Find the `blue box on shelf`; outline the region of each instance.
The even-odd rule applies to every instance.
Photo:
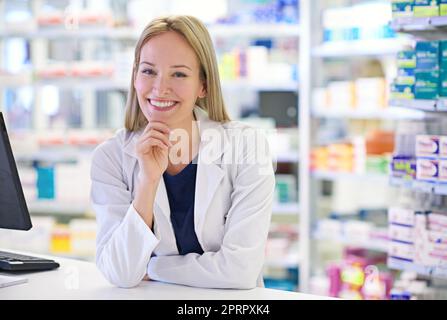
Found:
[[[403,85],[395,83],[392,83],[390,87],[390,98],[393,99],[414,99],[414,85]]]
[[[404,51],[399,51],[397,55],[397,67],[400,68],[412,69],[416,68],[416,51],[414,50],[402,50]]]
[[[397,76],[395,80],[395,84],[400,85],[414,85],[416,80],[415,75],[415,69],[413,68],[399,68],[397,72]]]
[[[440,72],[439,82],[439,86],[438,90],[439,92],[439,96],[444,98],[447,97],[447,69],[441,69]]]
[[[414,93],[415,99],[425,99],[432,100],[438,98],[439,74],[439,70],[427,71],[422,71],[416,70],[415,75],[415,80],[416,78],[414,89]]]
[[[391,177],[399,178],[405,180],[414,180],[416,177],[416,158],[412,156],[398,155],[394,155],[390,164]]]
[[[37,173],[37,179],[36,183],[37,191],[37,195],[38,199],[55,199],[55,181],[54,166],[43,166],[37,165],[35,166]]]
[[[392,3],[392,12],[393,18],[410,17],[414,16],[413,15],[413,5],[414,1],[393,0]]]
[[[439,41],[439,60],[440,68],[443,69],[447,69],[447,40],[441,40],[443,41]],[[447,2],[446,5],[447,7]]]
[[[418,41],[415,48],[416,54],[416,68],[419,70],[439,70],[439,41]]]

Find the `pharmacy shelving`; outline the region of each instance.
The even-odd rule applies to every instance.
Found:
[[[418,30],[427,31],[431,31],[435,28],[443,28],[447,27],[447,16],[436,16],[434,17],[398,17],[393,19],[391,23],[391,27],[398,31],[402,32],[407,31],[411,33],[411,31]]]
[[[412,109],[424,111],[441,112],[447,112],[447,99],[441,98],[436,100],[412,99],[394,99],[389,101],[390,106],[402,107]]]
[[[0,30],[0,37],[5,38],[11,38],[18,37],[28,39],[45,39],[49,40],[60,39],[82,39],[101,38],[113,40],[137,40],[139,35],[134,29],[122,27],[120,28],[98,27],[65,28],[62,26],[59,28],[42,28],[32,27],[35,23],[31,21],[27,23],[24,23],[25,27],[20,29],[6,26]],[[32,26],[27,28],[26,25]]]
[[[219,24],[209,25],[208,28],[210,32],[213,37],[271,37],[275,38],[280,37],[300,37],[300,26],[297,24],[284,24],[240,24]]]
[[[273,206],[272,211],[274,215],[287,215],[298,216],[299,212],[299,204],[294,202],[290,203],[275,203]]]
[[[222,81],[222,87],[225,89],[238,89],[242,88],[254,90],[259,91],[294,91],[298,90],[299,86],[298,81],[276,82],[275,83],[269,82],[258,82],[251,80],[247,80],[226,80]]]
[[[264,263],[264,267],[271,268],[296,268],[300,263],[299,258],[299,254],[297,253],[289,253],[285,258],[279,259],[274,259],[268,260]]]
[[[44,39],[82,39],[101,38],[115,40],[138,40],[140,33],[133,28],[125,27],[114,28],[110,27],[71,27],[66,28],[63,26],[56,28],[38,28],[33,20],[24,23],[22,28],[4,26],[0,31],[0,37],[7,38],[17,37],[31,39],[43,38]],[[212,37],[298,37],[300,34],[300,27],[296,24],[212,24],[207,26]]]
[[[368,56],[375,56],[394,55],[399,51],[411,43],[406,39],[389,38],[389,39],[346,41],[329,42],[318,46],[312,50],[312,54],[316,57],[322,57],[326,58],[335,57],[348,57],[359,56],[363,57]]]
[[[88,204],[81,203],[75,202],[70,203],[65,201],[63,202],[51,200],[37,200],[33,201],[28,201],[27,205],[29,210],[31,214],[48,214],[56,216],[60,215],[65,216],[75,216],[82,217],[88,215],[92,210]]]
[[[432,40],[443,40],[447,39],[447,16],[438,16],[436,17],[428,17],[424,18],[414,17],[398,17],[393,19],[391,25],[396,31],[403,32],[414,35],[417,39]],[[389,268],[399,270],[412,272],[426,277],[435,278],[447,279],[447,266],[444,259],[440,259],[438,265],[433,265],[432,261],[429,265],[423,265],[410,260],[399,258],[392,256],[388,256],[387,264]],[[435,181],[429,181],[406,179],[390,176],[390,185],[399,188],[409,189],[419,194],[447,195],[447,184],[439,183]],[[414,109],[421,110],[434,117],[441,117],[447,115],[447,98],[433,100],[403,100],[390,100],[390,105]],[[418,252],[419,255],[423,256],[425,252]]]
[[[331,110],[327,108],[314,108],[312,111],[312,116],[315,118],[354,119],[365,120],[371,119],[372,120],[378,119],[387,120],[393,120],[412,119],[416,120],[423,119],[428,115],[420,110],[412,110],[407,108],[399,107],[390,107],[384,108],[376,107],[371,109],[361,110],[356,109],[352,110]]]
[[[117,50],[133,48],[140,35],[138,28],[122,27],[71,25],[60,24],[56,26],[46,27],[38,24],[39,6],[45,1],[34,1],[30,12],[33,20],[23,21],[19,24],[4,24],[0,20],[0,65],[3,66],[3,44],[18,38],[27,40],[30,63],[24,72],[19,74],[0,69],[0,101],[4,100],[6,92],[25,88],[33,90],[33,100],[31,120],[32,127],[31,132],[47,132],[50,128],[49,116],[44,115],[45,106],[40,102],[45,89],[57,90],[62,95],[72,95],[79,103],[80,110],[73,112],[76,118],[80,112],[81,130],[92,129],[104,110],[96,108],[96,102],[106,95],[99,96],[96,92],[112,91],[113,99],[117,96],[122,97],[128,91],[130,83],[124,75],[124,68],[128,69],[127,56],[118,56],[119,61],[111,63],[116,68],[114,76],[90,77],[45,77],[38,72],[53,63],[59,65],[55,54],[54,62],[47,59],[54,54],[58,47],[66,47],[68,61],[72,59],[89,62],[113,54]],[[255,39],[273,39],[273,45],[285,43],[286,50],[297,43],[301,34],[300,24],[292,23],[279,23],[271,24],[259,23],[239,25],[227,23],[225,24],[208,24],[207,27],[219,53],[226,53],[235,46],[239,50],[251,45]],[[274,80],[262,80],[268,77],[249,77],[241,79],[230,76],[223,78],[222,84],[223,92],[231,98],[241,96],[240,90],[252,97],[256,91],[267,91],[298,92],[300,84],[293,75],[298,59],[294,52],[285,57],[286,62],[282,61],[282,53],[276,50],[272,60],[283,66],[288,63],[290,70],[289,80],[276,76]],[[91,208],[86,204],[55,199],[56,200],[36,200],[28,201],[29,210],[33,214],[40,216],[47,214],[58,220],[68,221],[72,218],[83,218],[92,214]],[[51,152],[57,148],[50,147],[50,152],[33,152],[21,149],[17,154],[17,158],[28,170],[32,160],[46,160],[57,164],[77,161],[74,153],[58,154]],[[300,206],[298,202],[273,204],[273,221],[279,220],[287,224],[298,219]],[[276,162],[290,169],[289,173],[294,175],[300,158],[298,151],[291,150],[278,153]],[[280,259],[271,263],[276,267],[289,268],[298,268],[298,257],[289,257],[285,260]],[[97,44],[102,48],[110,48],[111,51],[104,54],[95,48]],[[71,67],[64,54],[61,59],[66,67]],[[76,109],[63,99],[59,100],[69,108]],[[90,1],[83,1],[81,6],[88,6]],[[62,127],[68,125],[61,122]],[[242,45],[237,47],[239,41]]]
[[[407,36],[392,37],[390,33],[382,38],[371,39],[367,36],[362,40],[345,40],[323,41],[323,30],[322,21],[326,7],[328,1],[302,1],[301,5],[300,64],[300,172],[299,180],[300,200],[300,238],[305,238],[300,247],[301,258],[299,286],[302,291],[309,292],[311,279],[315,271],[324,270],[324,266],[314,264],[319,261],[317,249],[318,238],[323,239],[322,235],[314,235],[312,230],[317,217],[321,218],[322,211],[317,208],[322,202],[322,190],[328,180],[333,187],[340,187],[339,182],[351,180],[353,184],[367,182],[382,184],[387,184],[390,176],[383,174],[360,174],[311,171],[310,156],[313,145],[317,145],[316,134],[319,126],[330,122],[320,120],[363,120],[371,120],[376,124],[378,119],[385,124],[390,120],[413,119],[424,119],[427,115],[419,110],[406,110],[402,112],[397,108],[388,108],[384,111],[384,106],[363,110],[361,106],[357,106],[356,110],[351,110],[346,106],[338,104],[337,106],[346,110],[329,110],[314,104],[313,88],[321,88],[327,85],[327,81],[340,80],[351,81],[359,77],[367,77],[366,73],[358,73],[360,64],[366,61],[379,61],[379,65],[384,69],[392,64],[396,53],[412,44],[412,39]],[[386,253],[386,243],[374,243],[357,241],[344,237],[337,237],[333,239],[325,239],[345,245],[353,245]],[[337,31],[335,21],[328,19],[334,29],[324,34],[341,37],[342,32],[342,21]],[[325,62],[332,63],[330,67],[338,63],[334,69],[342,72],[335,73],[335,76],[325,78],[325,74],[333,70],[324,66]],[[365,17],[365,25],[372,22],[371,18],[375,13],[371,13],[370,17]],[[387,78],[388,74],[384,72],[380,77]],[[357,16],[355,20],[361,23],[362,19]],[[377,73],[373,73],[370,77],[377,77]],[[347,20],[346,25],[352,26]],[[321,208],[326,212],[328,208]],[[339,141],[340,137],[334,138]]]
[[[384,240],[373,240],[375,241],[368,240],[364,240],[346,237],[347,236],[331,236],[316,232],[313,234],[313,238],[317,240],[332,241],[330,242],[339,243],[348,246],[357,247],[361,247],[370,250],[381,252],[388,252],[388,242]]]
[[[373,181],[377,181],[381,182],[386,181],[389,179],[388,175],[384,174],[363,172],[365,173],[343,172],[319,171],[312,171],[311,176],[316,179],[323,180],[333,181],[340,180],[350,180]]]
[[[297,152],[292,151],[288,152],[282,152],[277,155],[275,160],[278,162],[287,163],[295,163],[299,162],[299,153]]]
[[[387,261],[388,267],[394,269],[398,270],[414,272],[420,275],[438,278],[447,279],[447,265],[441,266],[426,266],[417,264],[410,261],[400,260],[402,259],[396,259],[390,256]]]
[[[447,184],[437,184],[433,182],[413,180],[404,179],[395,177],[390,177],[390,185],[403,188],[410,189],[416,191],[440,195],[447,195]]]

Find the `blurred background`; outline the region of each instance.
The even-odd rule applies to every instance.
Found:
[[[94,261],[96,228],[95,216],[89,204],[89,173],[92,150],[123,126],[125,103],[130,82],[134,48],[141,31],[152,18],[165,14],[192,14],[207,24],[215,46],[224,96],[231,117],[265,129],[274,152],[276,172],[276,191],[264,269],[265,287],[355,299],[447,299],[447,121],[447,1],[245,0],[167,0],[163,1],[121,0],[0,0],[0,109],[5,117],[34,228],[27,232],[0,230],[0,247]]]

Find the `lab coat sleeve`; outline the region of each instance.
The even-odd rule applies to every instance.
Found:
[[[255,145],[247,143],[242,149],[243,164],[238,165],[238,172],[233,185],[233,191],[231,195],[232,204],[229,210],[225,224],[225,232],[221,248],[216,252],[206,252],[201,255],[192,253],[186,255],[160,256],[152,257],[148,266],[148,276],[154,280],[191,286],[209,288],[221,288],[248,289],[256,287],[258,278],[261,273],[265,255],[265,246],[270,222],[275,183],[272,160],[269,152],[262,154],[263,161],[259,161],[259,153],[255,164],[249,162],[254,159],[257,152]],[[261,143],[267,145],[265,137],[261,136]]]
[[[117,286],[126,288],[133,287],[140,283],[146,273],[147,266],[153,251],[159,241],[132,205],[132,199],[131,194],[122,176],[122,166],[120,162],[120,149],[109,141],[95,149],[93,157],[91,171],[91,202],[96,215],[98,230],[96,242],[97,249],[96,260],[97,266],[108,281]]]

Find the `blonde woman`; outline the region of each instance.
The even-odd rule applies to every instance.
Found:
[[[225,108],[220,86],[215,54],[209,34],[202,22],[192,16],[168,16],[155,19],[145,28],[136,46],[132,77],[126,110],[125,127],[95,150],[91,170],[92,187],[91,198],[98,222],[96,265],[111,283],[120,287],[134,287],[144,280],[153,280],[191,286],[211,288],[234,288],[247,289],[262,285],[262,269],[275,183],[272,163],[265,137],[246,125],[230,120]]]

